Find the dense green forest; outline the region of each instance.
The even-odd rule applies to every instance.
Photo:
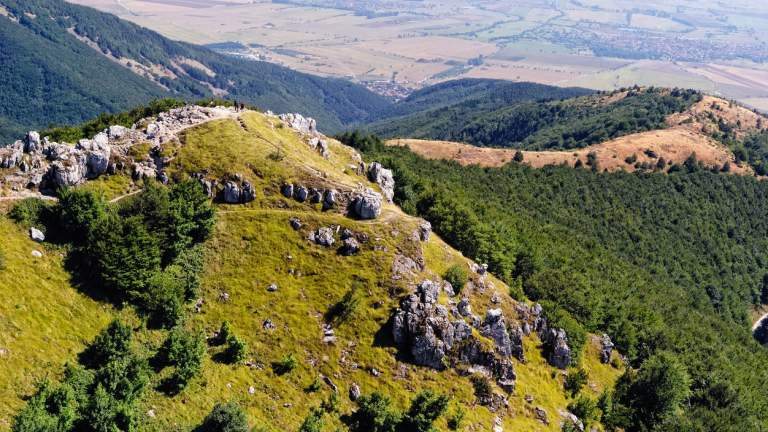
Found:
[[[598,104],[596,95],[567,100],[590,92],[579,88],[556,90],[552,87],[527,84],[510,84],[493,89],[479,97],[472,98],[451,105],[391,121],[373,124],[363,129],[385,138],[413,138],[465,142],[477,146],[504,147],[528,150],[561,150],[581,148],[607,141],[617,137],[667,127],[666,119],[668,115],[686,110],[702,96],[696,92],[675,90],[670,94],[663,94],[651,88],[647,90],[630,89],[627,97],[608,104]]]
[[[629,371],[614,391],[610,418],[602,423],[632,430],[685,430],[756,431],[768,428],[768,383],[765,379],[768,352],[752,339],[746,310],[768,300],[768,279],[765,268],[768,258],[768,227],[765,213],[768,208],[768,184],[753,177],[711,173],[692,160],[668,173],[595,173],[588,169],[554,165],[535,170],[526,164],[513,162],[500,168],[464,167],[455,162],[424,159],[403,147],[386,147],[376,138],[348,132],[338,138],[362,151],[367,161],[379,161],[395,172],[395,200],[408,213],[426,218],[438,234],[473,259],[489,263],[491,271],[511,284],[513,296],[542,302],[552,325],[567,328],[570,338],[579,339],[584,331],[609,333],[619,349],[641,370],[637,376]],[[664,372],[677,376],[675,388],[690,399],[690,406],[681,406],[682,415],[652,413],[651,401],[636,391],[626,391],[640,380],[663,380],[662,376],[652,377],[661,364],[672,365]]]
[[[322,130],[334,131],[391,105],[385,98],[347,80],[323,78],[304,74],[266,62],[241,60],[223,55],[203,47],[169,40],[155,32],[94,9],[73,4],[60,0],[6,0],[3,5],[17,22],[0,15],[0,95],[5,102],[0,108],[0,141],[6,143],[20,138],[22,132],[51,124],[76,126],[105,112],[117,113],[159,97],[200,98],[213,97],[209,86],[228,90],[228,98],[277,112],[297,112],[317,119]],[[68,33],[69,28],[97,43],[101,51],[147,66],[151,63],[163,66],[177,75],[176,79],[157,75],[153,78],[163,84],[169,91],[113,62]],[[196,60],[215,72],[216,76],[209,76],[201,70],[188,65],[176,66],[172,61],[180,57]]]
[[[509,105],[528,100],[549,100],[579,97],[593,92],[589,90],[580,88],[564,88],[532,83],[515,83],[503,80],[495,80],[466,78],[448,81],[415,91],[406,99],[366,119],[360,125],[372,123],[374,127],[391,123],[397,119],[438,110],[459,103],[488,111],[499,109]]]

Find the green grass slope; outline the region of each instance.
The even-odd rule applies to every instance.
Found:
[[[218,220],[213,237],[206,242],[206,257],[201,290],[201,314],[188,304],[181,327],[189,330],[202,329],[210,338],[226,319],[232,331],[248,344],[247,364],[222,361],[223,346],[209,345],[202,369],[178,395],[163,393],[161,383],[173,368],[155,372],[137,406],[137,430],[186,430],[198,425],[216,402],[234,401],[244,409],[250,424],[272,430],[296,431],[312,409],[330,397],[328,385],[311,392],[309,388],[319,373],[329,377],[340,387],[340,413],[324,415],[327,431],[342,427],[355,405],[348,397],[351,384],[357,383],[364,394],[379,390],[391,396],[396,409],[406,408],[416,392],[426,389],[451,396],[450,411],[460,404],[468,411],[464,426],[490,430],[497,415],[506,431],[560,431],[558,410],[574,400],[566,394],[562,373],[545,363],[538,335],[523,340],[528,363],[514,362],[518,376],[516,392],[508,396],[509,411],[494,413],[476,403],[472,381],[452,370],[438,372],[413,365],[409,353],[402,352],[393,344],[391,319],[402,295],[411,292],[415,283],[444,274],[451,264],[466,266],[468,260],[434,234],[428,243],[410,239],[421,221],[386,203],[381,216],[373,221],[352,219],[343,208],[324,210],[318,204],[300,203],[279,194],[283,182],[353,192],[369,180],[348,170],[356,151],[330,139],[331,160],[320,158],[298,135],[260,113],[244,113],[237,119],[211,121],[186,130],[168,168],[172,183],[207,169],[206,177],[221,182],[240,174],[254,185],[257,199],[245,205],[227,205],[214,198]],[[34,317],[44,330],[65,319],[75,341],[64,350],[50,352],[43,364],[34,363],[35,344],[12,367],[18,372],[0,395],[0,405],[9,407],[3,414],[7,420],[24,405],[23,397],[32,394],[32,382],[46,375],[58,381],[65,361],[75,362],[83,339],[90,339],[115,315],[129,321],[136,330],[131,352],[151,358],[161,346],[169,330],[148,329],[130,307],[120,310],[100,309],[96,303],[75,292],[61,263],[61,247],[46,245],[45,266],[25,267],[32,244],[21,227],[2,217],[0,231],[14,241],[1,247],[10,266],[0,272],[0,281],[23,270],[14,284],[1,285],[0,295],[11,296],[22,283],[28,297],[41,298],[49,292],[66,300],[47,299],[47,308],[16,311],[14,304],[4,306],[2,318],[18,320],[20,330],[32,333],[32,325],[16,317]],[[602,390],[611,388],[623,370],[599,363],[597,342],[587,342],[580,365],[590,372],[590,383],[582,393],[595,399]],[[339,254],[339,233],[332,248],[307,242],[308,231],[322,227],[346,228],[369,237],[355,256]],[[473,312],[484,315],[490,307],[501,307],[510,321],[517,305],[503,282],[490,275],[503,303],[493,306],[490,295],[473,294],[471,301]],[[356,280],[360,285],[361,309],[346,323],[329,313],[329,306],[338,303]],[[425,269],[401,280],[393,278],[392,267],[397,254],[425,260]],[[297,368],[284,374],[276,366],[289,353],[299,360]],[[323,324],[332,324],[340,341],[328,344],[321,341]],[[550,426],[537,422],[530,412],[537,405],[549,412]],[[79,300],[92,315],[74,314],[66,299]],[[294,232],[288,218],[299,217],[303,228]],[[444,416],[435,424],[442,430],[448,429]],[[262,327],[267,318],[276,325],[271,331]],[[265,289],[274,282],[279,288],[274,293]],[[29,339],[45,337],[42,329]],[[372,367],[381,372],[378,377],[371,373]],[[105,187],[107,180],[90,188]]]

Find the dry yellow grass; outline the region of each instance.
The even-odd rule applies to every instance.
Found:
[[[645,132],[622,137],[600,144],[577,150],[565,151],[522,151],[525,163],[529,163],[535,169],[546,165],[567,163],[572,166],[580,159],[585,162],[588,153],[595,152],[601,169],[635,171],[634,165],[624,162],[627,157],[637,154],[637,161],[655,163],[657,159],[648,157],[645,152],[649,150],[664,158],[668,165],[682,162],[693,153],[708,166],[716,165],[721,166],[726,162],[731,162],[731,173],[752,174],[751,168],[737,165],[730,150],[705,134],[711,131],[715,124],[707,118],[710,112],[734,126],[740,121],[742,126],[736,132],[741,136],[758,130],[757,122],[761,117],[748,109],[720,98],[705,96],[702,101],[693,105],[690,110],[669,117],[668,122],[672,126],[668,129]],[[512,160],[517,150],[485,148],[455,142],[405,139],[388,140],[387,145],[408,145],[411,150],[427,158],[454,160],[464,165],[477,164],[482,166],[499,167]],[[620,93],[604,99],[600,103],[610,103],[625,97],[627,93]],[[720,109],[712,109],[713,102]],[[693,123],[680,124],[689,120]]]

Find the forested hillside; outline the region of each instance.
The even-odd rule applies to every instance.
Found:
[[[607,423],[630,430],[685,430],[758,431],[768,427],[768,386],[762,378],[767,371],[768,352],[752,339],[746,311],[768,300],[768,277],[765,270],[768,248],[768,226],[765,222],[768,205],[768,184],[749,176],[712,174],[693,160],[671,173],[595,173],[588,169],[552,165],[537,169],[514,162],[499,168],[464,167],[455,162],[427,160],[403,147],[385,147],[379,140],[354,133],[340,136],[340,140],[361,150],[366,160],[376,160],[393,169],[396,182],[395,199],[408,213],[428,219],[437,233],[472,259],[488,262],[493,272],[511,284],[513,296],[526,296],[556,310],[556,322],[570,322],[569,336],[583,331],[608,332],[635,367],[680,362],[689,378],[676,381],[690,396],[690,406],[676,406],[665,415],[649,415],[651,400],[639,400],[619,384],[614,392],[614,417]]]
[[[601,95],[578,97],[591,92],[576,88],[557,90],[553,87],[528,84],[508,84],[489,91],[481,96],[440,108],[398,119],[392,122],[380,122],[362,129],[384,138],[413,138],[465,142],[478,146],[501,147],[530,150],[559,150],[581,148],[607,141],[617,137],[667,127],[666,116],[686,110],[701,97],[693,91],[642,91],[630,89],[626,96],[613,100]]]
[[[4,66],[0,72],[0,96],[4,101],[0,111],[0,140],[4,143],[20,138],[21,132],[42,128],[50,124],[76,126],[105,112],[117,113],[159,97],[191,98],[200,99],[213,96],[213,89],[229,98],[277,112],[298,112],[316,118],[322,130],[333,131],[390,105],[384,98],[348,81],[311,76],[269,63],[235,59],[202,47],[169,40],[154,32],[93,9],[57,0],[6,0],[1,3],[9,13],[8,17],[0,15],[0,61]],[[141,76],[129,71],[125,64],[132,62],[145,66]],[[78,40],[69,30],[97,45],[104,55]],[[208,71],[192,66],[195,62],[203,65]]]

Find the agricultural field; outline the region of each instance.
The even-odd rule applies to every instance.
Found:
[[[741,100],[768,96],[768,70],[762,66],[768,58],[768,5],[740,0],[728,3],[704,0],[694,8],[658,0],[646,2],[630,1],[586,0],[578,3],[508,0],[472,5],[456,0],[441,2],[358,2],[286,0],[273,1],[169,0],[70,0],[120,16],[171,38],[198,44],[234,42],[242,45],[232,53],[256,60],[272,62],[317,75],[338,77],[363,83],[374,90],[385,80],[412,90],[461,76],[508,79],[607,90],[636,85],[648,85],[693,88],[728,98]],[[462,63],[472,66],[455,73],[451,69]]]

